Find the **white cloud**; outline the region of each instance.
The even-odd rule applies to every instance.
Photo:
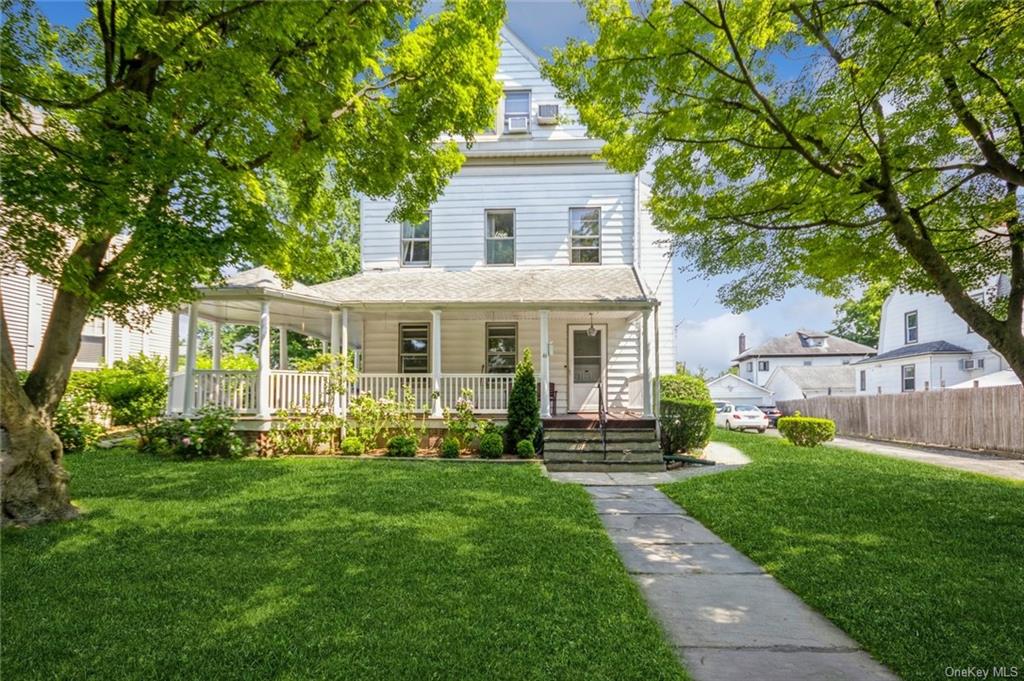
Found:
[[[692,370],[703,367],[713,375],[728,368],[732,357],[738,355],[738,337],[740,333],[745,333],[747,348],[761,343],[765,338],[765,334],[759,325],[746,313],[738,315],[727,313],[703,320],[684,320],[678,324],[676,335],[676,356],[679,361],[685,362],[688,368]]]

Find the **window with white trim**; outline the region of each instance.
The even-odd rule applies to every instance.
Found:
[[[485,210],[485,262],[489,265],[515,265],[515,211],[511,209]]]
[[[746,365],[746,369],[749,373],[753,371],[753,363],[752,361],[748,361]]]
[[[97,317],[87,321],[83,327],[79,349],[75,362],[83,364],[96,365],[102,364],[105,359],[106,331],[106,320],[102,317]]]
[[[901,366],[901,388],[903,392],[910,392],[915,391],[916,387],[916,368],[914,364]]]
[[[417,224],[406,222],[402,224],[401,243],[401,250],[402,266],[430,266],[430,250],[431,218],[429,212],[426,220]]]
[[[401,373],[419,373],[424,374],[430,372],[429,342],[430,326],[426,323],[418,323],[416,324],[401,324],[399,328],[400,332],[399,361],[399,369]]]
[[[531,92],[527,90],[505,91],[504,114],[504,132],[528,132],[530,127],[531,107]]]
[[[486,373],[510,374],[514,372],[517,359],[517,325],[513,323],[494,323],[486,325]]]
[[[860,370],[859,375],[859,387],[860,391],[866,391],[866,370]]]
[[[769,371],[769,360],[758,360],[758,371]]]
[[[917,343],[918,339],[918,314],[916,310],[905,313],[905,344]]]
[[[579,207],[570,209],[570,247],[572,264],[600,264],[601,211],[600,207]]]

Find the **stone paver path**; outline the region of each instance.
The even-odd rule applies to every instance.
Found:
[[[587,485],[601,519],[631,576],[639,585],[653,613],[659,619],[695,681],[882,681],[893,681],[897,678],[875,661],[850,638],[771,577],[756,564],[724,542],[649,483],[638,485]]]

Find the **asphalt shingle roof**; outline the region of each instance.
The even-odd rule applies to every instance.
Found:
[[[868,346],[836,336],[821,332],[800,329],[780,337],[774,338],[758,346],[748,349],[736,357],[732,361],[740,361],[751,357],[788,356],[849,355],[861,355],[874,354],[876,350]],[[826,340],[823,346],[809,346],[805,340],[809,338],[821,338]]]
[[[858,364],[927,354],[970,354],[969,350],[943,340],[903,346],[857,362]]]
[[[804,390],[822,390],[830,388],[846,388],[853,389],[855,385],[855,370],[852,366],[847,365],[843,366],[793,366],[779,367],[777,371],[786,374],[798,386]]]
[[[310,287],[296,281],[286,287],[284,283],[276,273],[267,267],[262,266],[242,271],[226,278],[224,288],[259,288],[277,291],[284,291],[314,297],[323,297]]]

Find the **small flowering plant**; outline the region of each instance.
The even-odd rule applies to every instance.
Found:
[[[234,411],[210,407],[201,409],[194,420],[182,419],[166,419],[155,429],[153,440],[160,450],[182,459],[213,458],[235,458],[245,454],[246,448],[244,442],[232,431]]]

